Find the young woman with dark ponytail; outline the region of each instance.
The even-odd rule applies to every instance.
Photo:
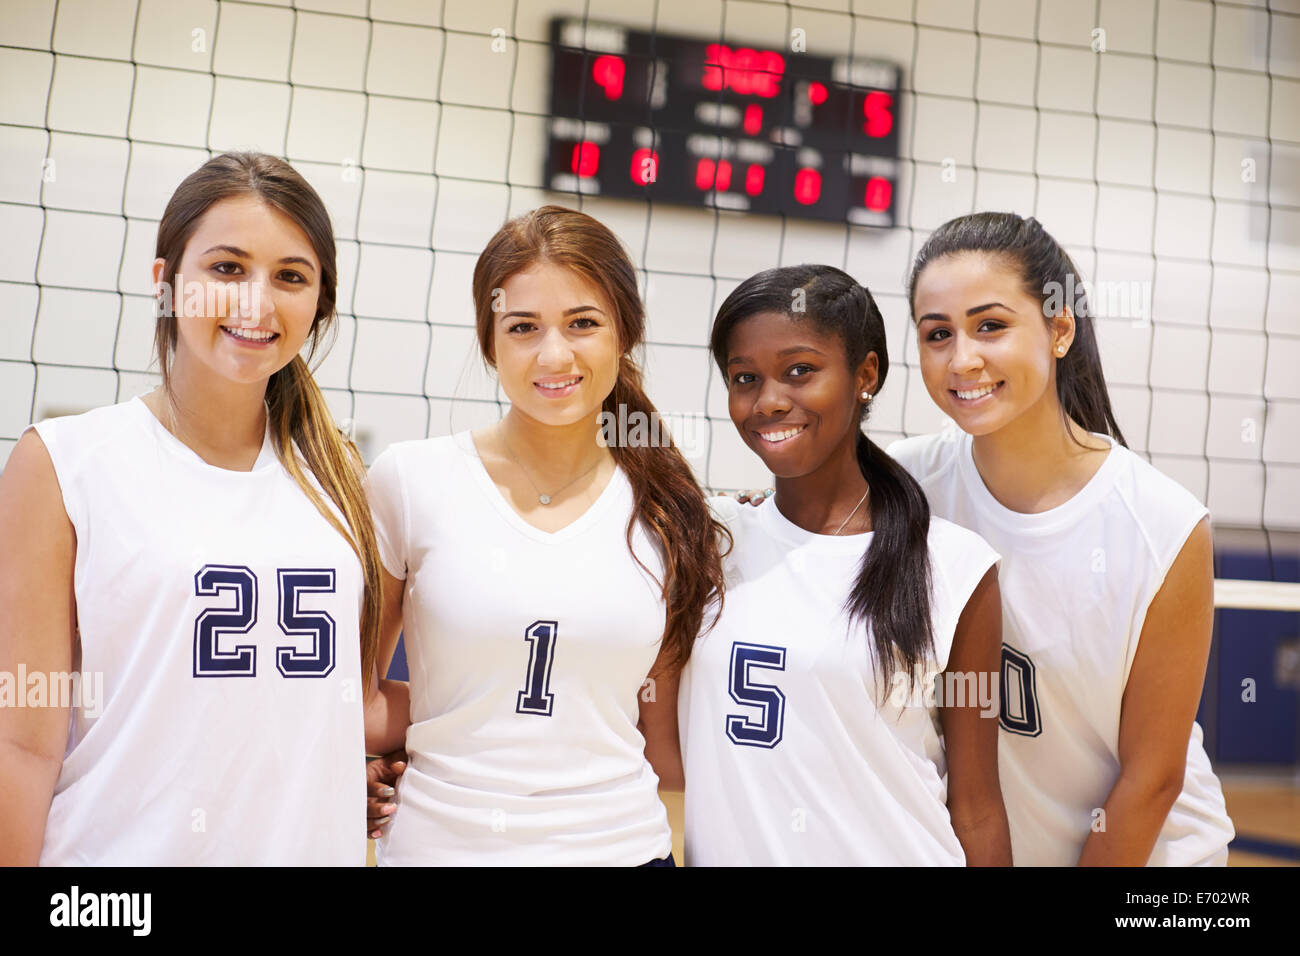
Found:
[[[732,422],[775,477],[776,495],[754,509],[715,498],[735,543],[725,562],[727,602],[713,630],[699,639],[680,687],[680,710],[686,785],[685,848],[689,865],[916,865],[1009,864],[1010,848],[998,784],[995,674],[1001,645],[996,553],[975,534],[935,518],[916,482],[860,430],[889,366],[883,322],[870,293],[844,272],[829,266],[807,265],[767,270],[744,281],[724,300],[713,326],[710,349],[725,379]]]
[[[1070,258],[1036,220],[1007,213],[978,213],[949,221],[931,235],[917,256],[908,288],[923,378],[931,396],[958,428],[897,442],[888,449],[924,487],[934,513],[976,531],[1001,553],[1004,632],[1000,772],[1016,864],[1192,865],[1225,863],[1233,829],[1195,721],[1211,639],[1213,608],[1212,546],[1207,511],[1192,495],[1127,448],[1110,405],[1082,278]]]
[[[386,829],[377,851],[381,865],[671,865],[671,832],[657,788],[681,789],[676,722],[677,675],[723,586],[719,549],[725,533],[713,518],[685,460],[672,444],[620,443],[602,413],[624,422],[654,413],[632,353],[645,341],[645,317],[632,264],[616,235],[581,212],[548,205],[506,223],[482,252],[472,277],[479,346],[511,404],[507,415],[494,425],[445,437],[395,444],[374,460],[368,484],[386,574],[381,663],[386,665],[403,630],[411,676],[409,705],[401,695],[388,700],[394,734],[383,746],[404,745],[410,760],[397,788],[401,806],[372,802],[371,827]]]
[[[109,865],[365,864],[365,846],[356,823],[365,795],[362,689],[373,671],[379,626],[379,564],[360,455],[338,430],[299,350],[309,343],[313,354],[335,320],[335,237],[319,194],[284,161],[262,154],[236,153],[214,157],[179,184],[159,224],[153,277],[159,296],[155,343],[164,385],[141,398],[35,424],[17,442],[0,482],[0,671],[78,678],[77,693],[24,708],[0,707],[0,863]]]

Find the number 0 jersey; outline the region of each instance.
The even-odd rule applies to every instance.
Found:
[[[72,708],[67,749],[49,811],[40,863],[52,865],[364,865],[364,735],[359,640],[363,585],[360,564],[347,542],[321,515],[276,457],[268,431],[253,470],[241,473],[211,466],[166,430],[139,398],[78,415],[45,420],[33,426],[50,454],[76,539],[74,586],[80,638],[80,693]]]
[[[868,629],[857,619],[850,625],[844,608],[873,533],[840,537],[810,533],[783,517],[772,498],[755,507],[720,497],[709,501],[732,532],[735,546],[726,560],[725,607],[715,627],[697,641],[679,687],[679,710],[685,771],[685,852],[687,865],[963,865],[965,858],[947,811],[947,764],[935,697],[926,695],[924,681],[910,691],[901,673],[891,687],[880,682]],[[933,584],[931,611],[936,655],[922,670],[936,673],[946,666],[958,620],[973,590],[999,557],[977,534],[933,518],[928,537]],[[996,696],[985,678],[990,713],[996,715]]]
[[[382,560],[391,574],[405,580],[404,637],[410,676],[411,725],[405,741],[410,763],[398,785],[398,809],[376,851],[380,865],[638,865],[669,855],[672,835],[638,725],[640,700],[654,689],[643,685],[658,653],[666,615],[659,587],[634,561],[625,536],[634,496],[620,468],[597,499],[576,521],[552,534],[529,525],[502,496],[479,457],[469,431],[457,435],[397,443],[378,456],[370,470],[368,487]],[[662,562],[639,525],[634,534],[638,557],[662,580]]]
[[[971,436],[951,426],[944,432],[894,442],[887,451],[921,482],[934,513],[978,532],[1004,556],[1000,579],[1003,606],[1003,710],[999,749],[1000,780],[1011,831],[1014,863],[1021,865],[1073,865],[1093,829],[1105,825],[1102,808],[1119,775],[1119,728],[1123,696],[1147,611],[1189,534],[1208,512],[1189,492],[1128,449],[1115,443],[1093,478],[1070,501],[1042,513],[1026,514],[1008,510],[990,494],[973,462]],[[1153,848],[1147,865],[1186,865],[1227,862],[1225,849],[1234,834],[1220,786],[1203,747],[1201,726],[1193,723],[1188,743],[1184,783]]]

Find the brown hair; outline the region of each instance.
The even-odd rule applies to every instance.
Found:
[[[606,226],[588,215],[556,205],[546,205],[505,223],[489,242],[475,265],[473,285],[478,341],[484,360],[493,368],[494,293],[512,276],[543,261],[567,268],[601,292],[614,311],[614,323],[621,353],[616,384],[601,408],[616,415],[620,406],[649,418],[656,410],[644,393],[641,370],[631,354],[645,339],[645,310],[637,288],[636,272],[624,246]],[[672,441],[659,445],[610,445],[615,462],[624,470],[633,489],[635,505],[625,533],[630,551],[634,529],[638,520],[657,544],[664,563],[665,576],[661,586],[667,612],[662,642],[675,669],[687,662],[695,638],[701,632],[706,610],[714,605],[720,610],[724,590],[721,539],[731,540],[726,528],[712,516],[688,463]]]
[[[368,689],[378,647],[381,576],[375,533],[363,486],[365,467],[356,445],[340,432],[303,356],[299,355],[270,377],[266,391],[270,428],[278,457],[319,512],[342,535],[360,560],[365,584],[361,630],[361,656],[364,685]],[[239,196],[253,196],[292,219],[306,234],[320,262],[320,290],[309,338],[309,358],[314,358],[324,336],[334,328],[337,275],[336,251],[331,219],[317,192],[286,161],[261,153],[235,152],[213,157],[183,181],[170,198],[159,225],[155,256],[165,260],[161,281],[172,288],[185,248],[206,211],[218,201]],[[155,349],[167,395],[172,399],[171,366],[178,337],[177,317],[160,302],[156,318]],[[302,470],[304,464],[345,518],[349,528],[343,527]]]

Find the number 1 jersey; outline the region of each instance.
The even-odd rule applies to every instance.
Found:
[[[390,574],[405,580],[404,637],[410,674],[409,766],[398,785],[398,810],[376,850],[380,865],[637,865],[668,855],[672,836],[638,725],[640,701],[653,699],[654,685],[645,683],[658,652],[666,615],[658,584],[634,560],[625,536],[633,505],[632,488],[619,468],[588,511],[554,534],[526,523],[501,494],[479,458],[469,431],[457,435],[397,443],[376,458],[367,485],[382,559]],[[662,581],[662,562],[639,524],[633,536],[639,558]]]

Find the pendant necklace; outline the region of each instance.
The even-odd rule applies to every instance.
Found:
[[[506,451],[512,462],[516,465],[537,494],[539,503],[546,506],[551,502],[553,495],[558,495],[599,466],[602,461],[599,457],[594,464],[551,494],[542,493],[538,488],[511,449],[505,435],[504,429],[498,423],[498,431],[501,437]]]

